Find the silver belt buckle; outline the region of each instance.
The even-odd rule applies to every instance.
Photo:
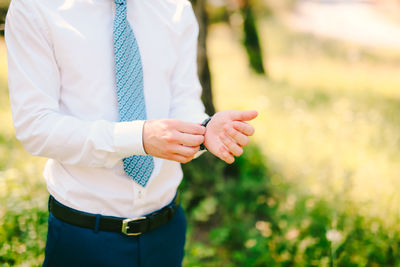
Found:
[[[129,223],[133,221],[143,220],[147,218],[145,217],[138,217],[136,218],[129,218],[122,221],[122,227],[121,232],[128,236],[136,236],[142,234],[142,232],[130,233],[128,231],[129,227]]]

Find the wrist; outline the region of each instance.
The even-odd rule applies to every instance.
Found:
[[[145,135],[147,131],[146,130],[146,126],[149,126],[147,125],[146,125],[148,121],[146,121],[148,120],[144,121],[142,129],[142,138],[143,150],[146,155],[149,155],[146,148],[146,135]]]
[[[211,121],[212,117],[213,116],[210,116],[201,123],[202,126],[207,127],[208,123]],[[207,150],[207,149],[204,144],[203,142],[200,146],[200,151]]]

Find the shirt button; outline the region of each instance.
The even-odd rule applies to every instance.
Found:
[[[143,197],[142,192],[143,191],[138,191],[138,198],[141,199],[142,199],[142,195]]]

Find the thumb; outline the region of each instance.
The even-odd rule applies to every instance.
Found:
[[[232,120],[239,121],[249,121],[254,119],[258,116],[258,112],[254,110],[242,111],[233,110],[231,116]]]

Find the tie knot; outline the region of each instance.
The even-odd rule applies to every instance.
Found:
[[[126,4],[126,0],[114,0],[115,4],[118,5],[125,5]]]

